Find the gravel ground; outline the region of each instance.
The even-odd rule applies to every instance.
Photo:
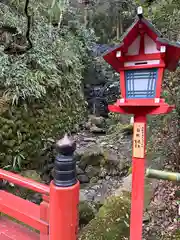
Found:
[[[150,217],[150,221],[144,225],[144,239],[147,240],[158,240],[173,239],[173,234],[176,230],[180,229],[180,220],[178,214],[178,208],[179,210],[178,201],[179,199],[180,201],[180,195],[178,200],[177,192],[178,191],[180,190],[180,186],[174,183],[165,181],[159,181],[159,184],[154,195],[154,198],[151,202],[149,208],[148,213]]]

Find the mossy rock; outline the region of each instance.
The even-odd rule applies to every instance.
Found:
[[[97,146],[97,144],[92,144],[94,145],[91,145],[81,151],[82,150],[76,152],[75,157],[79,160],[79,164],[78,164],[80,168],[84,170],[88,165],[95,166],[100,166],[101,164],[104,160],[104,156],[103,151],[100,147]]]
[[[124,238],[129,236],[129,227],[130,205],[130,197],[129,193],[123,192],[120,196],[116,197],[117,196],[113,196],[107,199],[104,204],[100,209],[98,213],[94,219],[90,221],[90,223],[83,228],[79,235],[79,240],[123,240]]]
[[[28,170],[21,172],[21,175],[24,177],[31,179],[35,181],[40,182],[42,181],[40,175],[36,172],[38,171],[32,170]]]
[[[180,230],[176,230],[174,234],[171,236],[165,237],[164,240],[179,240],[180,238]]]
[[[104,128],[106,126],[106,122],[104,118],[103,117],[99,117],[92,115],[89,116],[89,120],[92,126],[93,125],[94,125],[100,128]]]
[[[180,230],[178,230],[175,232],[174,239],[175,240],[179,240],[180,238]]]
[[[86,166],[90,165],[95,166],[100,166],[101,162],[105,161],[104,160],[104,156],[102,155],[92,155],[94,154],[90,155],[86,154],[81,158],[79,165],[83,170],[87,167]]]
[[[119,134],[119,133],[123,133],[124,134],[129,135],[133,134],[133,125],[131,124],[125,124],[117,123],[117,124],[110,126],[108,132],[111,133],[115,132]]]
[[[133,134],[133,125],[129,124],[125,125],[122,125],[121,132],[125,133],[126,134]]]
[[[79,207],[79,222],[80,226],[88,224],[95,216],[95,213],[93,208],[88,202],[84,201],[82,202],[80,202]]]

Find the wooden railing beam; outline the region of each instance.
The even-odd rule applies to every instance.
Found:
[[[49,194],[49,186],[48,186],[44,184],[39,183],[31,179],[26,178],[14,173],[0,169],[0,179],[3,179],[9,182],[31,190],[42,194]]]

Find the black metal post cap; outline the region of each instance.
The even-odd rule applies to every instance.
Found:
[[[59,140],[56,145],[56,150],[57,148],[58,153],[55,160],[54,167],[54,184],[59,187],[65,187],[72,186],[77,183],[76,174],[76,162],[74,156],[74,152],[76,149],[76,142],[68,138],[67,134],[66,134],[63,139]]]
[[[65,136],[56,143],[56,148],[59,153],[66,156],[67,155],[72,155],[76,149],[76,142],[70,139],[66,133]]]

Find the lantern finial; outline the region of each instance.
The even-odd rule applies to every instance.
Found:
[[[139,18],[142,18],[143,16],[143,10],[142,6],[139,6],[137,9],[137,14]]]

